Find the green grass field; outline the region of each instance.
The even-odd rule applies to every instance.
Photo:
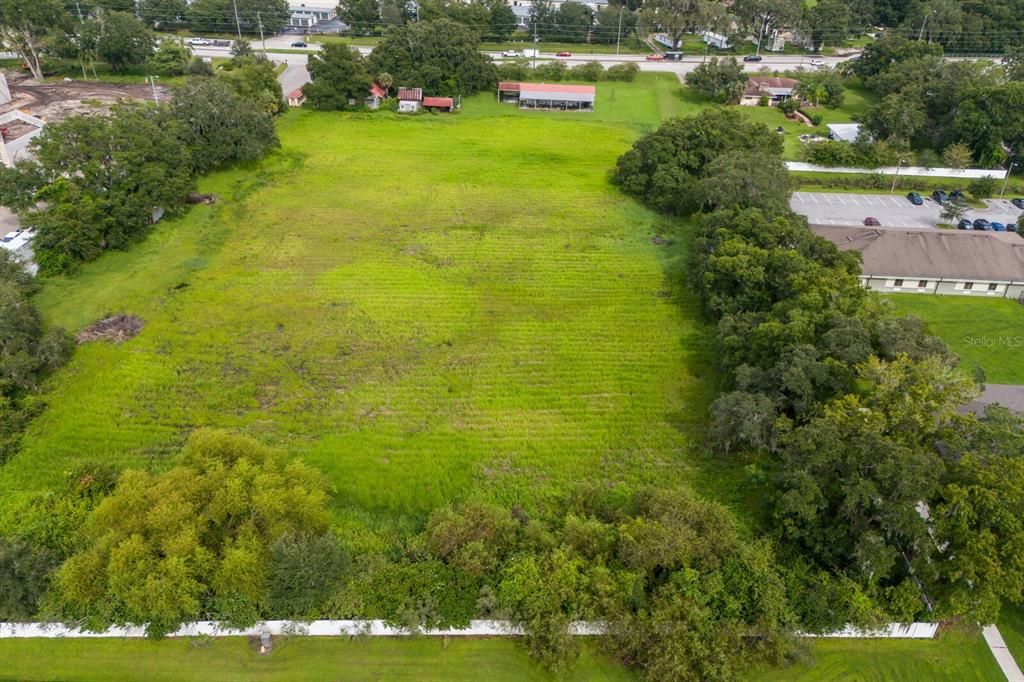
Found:
[[[914,314],[926,321],[933,332],[942,338],[950,348],[960,356],[962,368],[969,372],[980,366],[984,370],[986,380],[993,383],[1024,384],[1024,363],[1021,359],[1024,346],[1024,306],[1012,300],[974,297],[940,296],[902,294],[886,296],[899,313]]]
[[[446,643],[436,638],[378,638],[358,640],[307,638],[278,639],[271,655],[259,656],[251,643],[241,637],[215,640],[0,640],[0,680],[84,682],[116,680],[229,682],[235,680],[273,680],[277,682],[336,680],[440,681],[477,680],[488,682],[546,680],[612,682],[638,679],[587,644],[579,661],[566,673],[554,676],[541,669],[517,642],[506,639],[451,639]],[[807,662],[772,670],[754,670],[742,678],[746,682],[817,682],[836,681],[873,682],[998,682],[1004,679],[981,636],[952,633],[935,640],[815,640],[808,645]]]
[[[101,459],[122,466],[163,468],[191,429],[206,424],[253,435],[324,470],[336,490],[339,519],[415,519],[441,504],[473,493],[530,506],[580,480],[666,485],[694,479],[695,449],[685,431],[703,418],[711,349],[694,313],[665,274],[677,252],[651,243],[663,220],[624,197],[608,183],[608,170],[639,131],[618,121],[634,116],[656,123],[660,105],[677,101],[655,89],[641,113],[521,114],[511,106],[490,117],[485,96],[457,116],[350,115],[292,111],[280,123],[283,151],[257,167],[226,172],[204,180],[202,189],[220,195],[219,205],[193,208],[184,218],[163,222],[132,251],[108,254],[73,277],[48,279],[37,301],[49,320],[74,331],[112,312],[134,313],[146,322],[141,336],[121,346],[86,344],[46,388],[47,409],[25,435],[23,449],[0,470],[0,527],[17,522],[17,500],[53,487],[76,461]]]
[[[209,640],[165,640],[160,642],[131,640],[0,640],[0,680],[19,680],[77,682],[106,682],[110,680],[149,682],[223,682],[272,680],[276,682],[321,682],[325,680],[439,682],[457,681],[514,682],[561,680],[584,682],[623,682],[636,679],[609,659],[597,654],[592,647],[585,645],[581,659],[565,675],[555,676],[543,671],[516,642],[506,639],[452,639],[447,642],[433,638],[403,639],[378,638],[359,640],[303,638],[277,639],[271,654],[260,656],[245,638]]]
[[[972,633],[948,632],[933,640],[866,640],[834,639],[813,641],[810,646],[810,662],[779,669],[754,672],[746,679],[750,682],[1005,682],[1005,678],[980,634]]]
[[[1024,665],[1024,606],[1006,604],[1003,608],[997,624],[1007,646],[1019,665]]]

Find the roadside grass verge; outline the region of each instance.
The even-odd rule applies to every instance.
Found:
[[[1009,650],[1019,665],[1024,666],[1024,606],[1009,604],[1005,604],[998,620],[997,625]]]
[[[869,682],[1005,682],[1005,678],[979,632],[946,631],[934,640],[867,639],[824,639],[811,641],[809,651],[810,663],[754,672],[744,680],[748,682],[820,682],[824,681]]]
[[[83,639],[69,640],[0,640],[0,680],[20,680],[76,682],[104,682],[111,680],[150,682],[223,682],[271,680],[278,682],[319,682],[323,680],[441,682],[464,680],[468,682],[572,681],[623,682],[638,679],[610,659],[597,652],[595,645],[585,644],[580,660],[561,676],[545,672],[518,643],[510,639],[374,638],[359,639],[295,637],[275,640],[271,654],[259,656],[257,646],[242,638],[155,641]]]
[[[966,296],[896,294],[884,296],[898,313],[915,315],[926,321],[931,331],[943,339],[953,352],[960,356],[962,369],[972,375],[976,367],[982,368],[988,382],[1007,384],[1024,384],[1024,363],[1021,358],[1024,347],[1024,306],[1013,300]]]

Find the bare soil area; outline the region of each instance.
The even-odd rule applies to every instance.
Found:
[[[6,73],[12,96],[12,101],[0,107],[0,114],[19,109],[50,122],[56,122],[77,114],[88,113],[105,113],[120,100],[144,100],[152,98],[154,92],[148,84],[116,84],[86,81],[40,82],[31,79],[19,72],[8,71]],[[168,89],[157,85],[157,95],[162,100],[170,97]]]

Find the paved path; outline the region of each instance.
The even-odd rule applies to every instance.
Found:
[[[982,413],[987,405],[997,403],[1015,412],[1024,414],[1024,385],[1010,385],[985,383],[983,392],[979,398],[965,406],[964,410],[976,413]],[[1024,342],[1024,332],[1019,336],[1006,338],[1002,349],[1011,348],[1019,348]]]
[[[1024,682],[1024,675],[1018,665],[1011,653],[1008,649],[1002,636],[998,629],[995,625],[990,625],[983,628],[983,637],[996,659],[998,664],[1009,682]]]
[[[282,91],[285,97],[296,89],[301,87],[311,80],[309,73],[305,64],[289,64],[283,72],[278,76],[278,80],[281,85]]]

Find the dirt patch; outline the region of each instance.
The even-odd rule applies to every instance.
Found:
[[[143,322],[135,316],[122,314],[105,318],[80,331],[76,337],[76,341],[80,344],[96,341],[107,341],[117,344],[123,343],[137,335],[143,327]]]
[[[116,84],[91,81],[77,81],[39,82],[26,77],[24,73],[7,71],[6,74],[11,91],[12,101],[0,107],[0,114],[19,109],[50,122],[56,122],[77,114],[90,113],[107,113],[114,104],[122,100],[133,101],[152,99],[153,93],[151,86],[143,84]],[[170,90],[159,85],[156,89],[158,99],[166,102],[170,97]]]
[[[208,194],[190,193],[186,199],[187,203],[192,204],[212,204],[217,202],[218,198],[217,194]]]

